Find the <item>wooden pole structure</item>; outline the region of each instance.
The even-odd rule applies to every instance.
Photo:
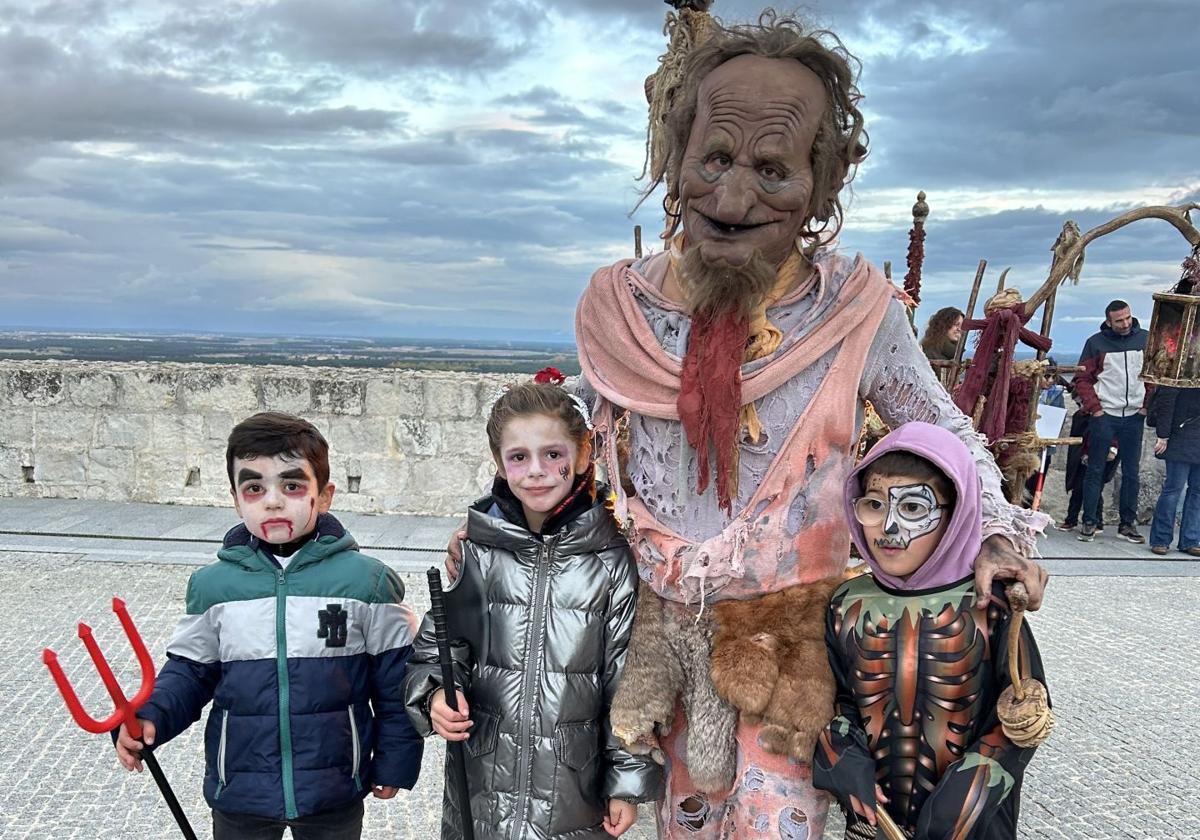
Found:
[[[634,246],[635,258],[639,259],[643,256],[642,243],[642,232],[641,225],[634,225]]]
[[[976,305],[987,263],[986,259],[981,259],[978,265],[964,320],[969,320],[973,319]],[[953,393],[954,387],[958,380],[960,372],[962,356],[964,351],[967,332],[963,330],[958,341],[953,359],[954,363],[951,369],[947,391]]]
[[[891,260],[885,261],[883,265],[885,277],[890,281],[892,279]]]

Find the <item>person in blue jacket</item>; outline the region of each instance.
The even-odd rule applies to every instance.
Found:
[[[303,418],[266,411],[237,424],[229,437],[226,458],[234,505],[243,522],[227,533],[216,562],[194,572],[187,585],[186,610],[167,648],[167,659],[150,698],[139,712],[145,745],[160,747],[198,720],[204,706],[213,701],[206,728],[204,795],[212,810],[214,840],[276,840],[289,827],[295,840],[352,840],[361,837],[364,795],[386,800],[416,784],[424,745],[408,720],[399,691],[416,631],[415,614],[403,603],[404,585],[390,567],[359,552],[354,539],[328,511],[335,491],[329,480],[328,444],[318,430]],[[130,737],[122,725],[117,737],[118,758],[127,769],[141,771],[143,743]]]

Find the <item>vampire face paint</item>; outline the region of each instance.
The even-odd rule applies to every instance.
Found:
[[[861,524],[873,558],[882,570],[895,577],[907,577],[927,561],[937,547],[949,519],[945,512],[947,507],[930,485],[905,476],[871,475],[865,495],[854,501],[855,514]]]
[[[587,452],[581,452],[578,444],[571,437],[565,423],[558,418],[540,414],[513,417],[501,432],[497,469],[499,475],[507,481],[510,488],[522,505],[526,520],[532,530],[539,531],[548,514],[556,508],[569,493],[574,483],[575,474],[586,470]]]
[[[268,543],[281,544],[299,539],[313,530],[318,515],[329,510],[334,488],[330,483],[320,492],[311,466],[306,460],[277,455],[234,459],[234,477],[236,486],[233,492],[235,508],[249,531],[256,537]]]
[[[683,206],[683,222],[689,244],[699,246],[704,259],[743,266],[757,251],[776,269],[788,257],[809,214],[813,189],[812,148],[828,100],[819,76],[795,60],[743,55],[723,63],[705,78],[698,93],[697,109],[680,171],[680,196]]]

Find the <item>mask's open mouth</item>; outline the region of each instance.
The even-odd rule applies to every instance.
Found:
[[[764,227],[774,222],[766,222],[747,224],[728,224],[719,221],[699,212],[700,217],[706,221],[709,226],[719,233],[727,235],[734,235]]]

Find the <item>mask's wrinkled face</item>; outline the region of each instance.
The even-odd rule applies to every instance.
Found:
[[[786,259],[809,214],[813,183],[811,151],[828,100],[821,81],[812,71],[795,60],[740,56],[722,64],[704,79],[698,93],[697,110],[682,164],[680,183],[684,228],[690,244],[699,246],[705,260],[723,260],[733,265],[744,265],[757,249],[776,268]]]
[[[296,540],[314,530],[318,514],[329,511],[334,489],[330,482],[319,491],[313,469],[306,459],[278,455],[233,459],[235,486],[233,492],[235,508],[249,531],[256,537],[269,543],[282,544]]]
[[[855,501],[855,510],[873,558],[883,571],[896,577],[904,578],[919,569],[935,551],[950,519],[944,501],[930,485],[904,476],[886,476],[875,474],[870,477],[864,496]]]

